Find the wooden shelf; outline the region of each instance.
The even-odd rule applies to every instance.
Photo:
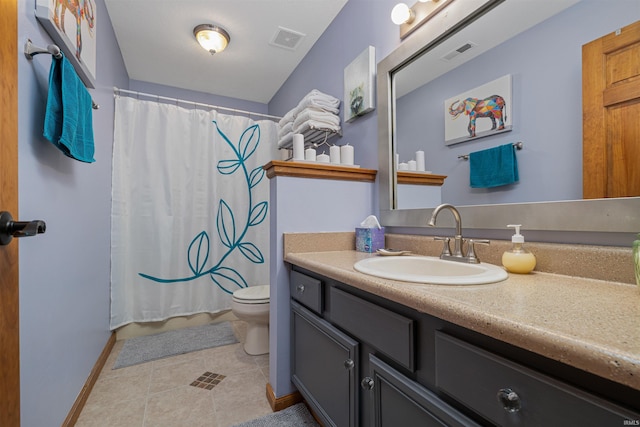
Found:
[[[338,180],[374,182],[377,172],[376,170],[323,163],[314,163],[274,160],[263,166],[269,179],[278,176],[285,176],[306,178],[329,179]]]
[[[403,171],[397,171],[397,183],[400,184],[426,185],[431,186],[442,186],[447,176],[442,175],[428,174],[423,172]]]

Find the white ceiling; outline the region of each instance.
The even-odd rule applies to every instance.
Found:
[[[131,79],[267,104],[339,12],[348,0],[106,0],[106,5],[130,80]],[[193,28],[203,23],[221,26],[230,34],[230,44],[224,52],[212,55],[200,47],[193,36]],[[304,35],[294,50],[287,49],[270,44],[281,27]]]

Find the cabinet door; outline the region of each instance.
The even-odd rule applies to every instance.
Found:
[[[292,381],[326,426],[349,427],[357,427],[358,400],[357,377],[358,343],[294,301],[291,301],[292,311]]]
[[[436,386],[442,391],[495,424],[502,426],[530,426],[561,427],[569,425],[598,427],[632,425],[640,418],[640,414],[634,413],[567,384],[441,332],[436,332]]]
[[[375,427],[394,427],[401,426],[405,427],[458,426],[471,427],[477,424],[444,402],[436,395],[416,382],[406,377],[373,355],[368,355],[371,369],[371,377],[363,379],[362,388],[370,388],[373,400]]]

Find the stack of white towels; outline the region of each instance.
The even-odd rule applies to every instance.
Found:
[[[340,100],[330,95],[323,93],[316,89],[310,92],[299,102],[297,106],[288,112],[279,122],[278,145],[279,148],[291,148],[294,134],[303,134],[312,128],[336,132],[341,132],[340,123],[339,110]]]

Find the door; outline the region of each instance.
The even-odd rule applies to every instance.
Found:
[[[448,426],[471,427],[479,426],[475,422],[460,413],[443,401],[434,393],[408,378],[372,354],[368,356],[371,368],[371,376],[364,379],[363,384],[368,382],[374,409],[374,427],[393,427],[397,426],[410,427],[441,427]]]
[[[640,80],[640,20],[583,46],[583,195],[584,199],[612,197],[640,196],[640,168],[637,163],[640,158]]]
[[[0,210],[10,212],[16,218],[18,214],[18,166],[17,143],[18,136],[17,113],[18,96],[17,71],[18,52],[17,29],[17,0],[0,0],[0,186]],[[19,331],[18,322],[18,244],[15,238],[9,245],[0,246],[0,420],[0,426],[19,427],[20,419]]]
[[[357,417],[358,395],[356,372],[358,359],[358,343],[354,340],[294,301],[291,301],[292,313],[292,323],[291,336],[292,381],[326,427],[354,427],[359,425]]]

